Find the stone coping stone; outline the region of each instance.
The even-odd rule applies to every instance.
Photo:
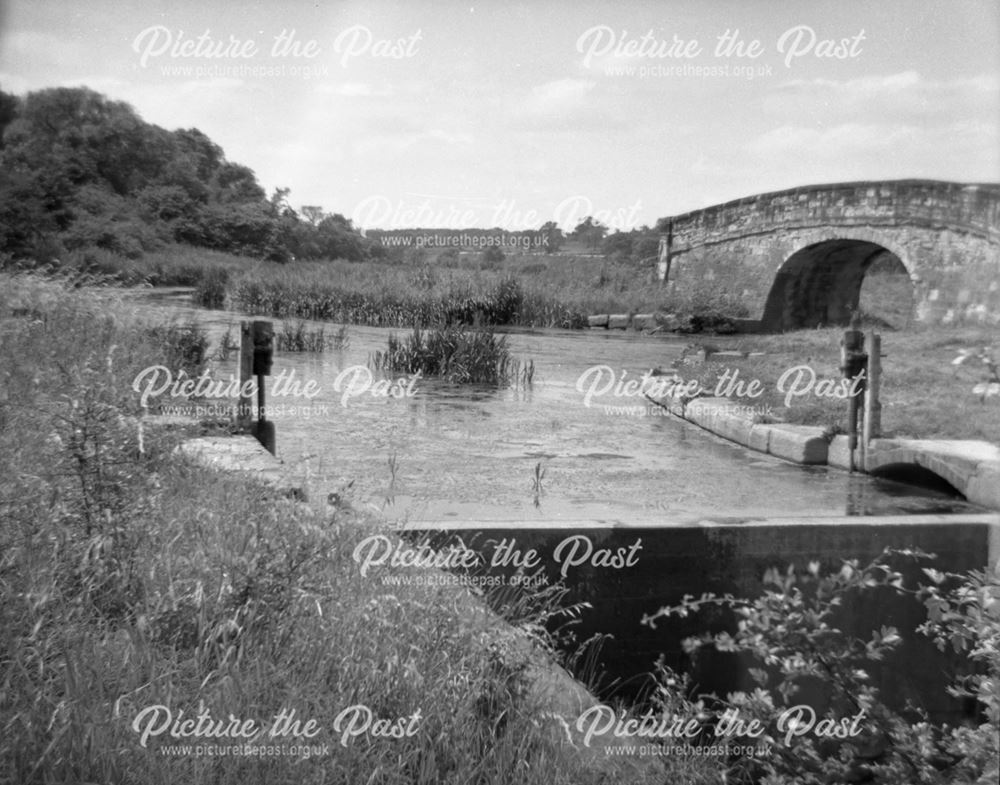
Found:
[[[721,397],[700,397],[684,402],[678,397],[667,397],[656,401],[674,414],[719,436],[754,450],[796,463],[807,465],[826,465],[846,470],[850,469],[849,441],[846,435],[831,436],[823,427],[782,423],[756,424],[739,403]],[[1000,446],[984,441],[874,438],[866,453],[859,444],[855,452],[855,470],[870,473],[893,463],[922,466],[948,481],[970,502],[992,509],[1000,509]]]
[[[834,436],[829,445],[827,461],[828,465],[847,470],[850,470],[849,442],[849,436],[841,434]],[[862,470],[862,452],[860,448],[861,440],[859,436],[859,445],[855,452],[855,470]]]
[[[283,496],[300,500],[306,500],[306,494],[302,486],[291,479],[283,463],[269,453],[257,439],[250,435],[240,435],[202,437],[184,441],[177,447],[177,451],[211,467],[226,471],[247,474],[257,478],[278,490]]]
[[[1000,509],[1000,464],[985,462],[979,465],[975,474],[967,482],[965,492],[966,500],[994,509]]]
[[[770,429],[768,451],[771,455],[805,465],[822,465],[827,463],[829,444],[823,428],[816,426],[784,424],[771,424],[763,427]]]
[[[684,409],[684,418],[718,435],[745,446],[792,462],[809,465],[827,464],[829,444],[823,428],[815,426],[784,424],[756,424],[750,416],[743,413],[745,407],[726,398],[704,397],[692,400]]]

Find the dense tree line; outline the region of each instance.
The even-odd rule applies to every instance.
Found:
[[[369,255],[370,245],[341,215],[327,215],[319,208],[310,208],[308,218],[302,218],[287,204],[287,190],[279,189],[269,198],[250,168],[227,160],[222,149],[198,129],[167,130],[143,121],[128,104],[110,99],[83,87],[46,89],[18,97],[0,91],[0,257],[48,262],[72,251],[100,248],[132,258],[167,242],[178,242],[283,262],[293,257],[362,259]]]

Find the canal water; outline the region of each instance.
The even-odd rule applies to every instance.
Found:
[[[319,353],[276,352],[269,393],[278,374],[319,391],[312,397],[294,396],[290,385],[282,395],[268,397],[277,434],[277,454],[297,476],[305,478],[312,498],[341,491],[354,506],[378,512],[390,521],[417,523],[437,521],[519,521],[525,524],[580,520],[655,526],[705,519],[739,519],[784,516],[874,515],[964,511],[975,508],[943,493],[824,467],[798,467],[735,445],[671,416],[639,396],[585,395],[592,381],[606,387],[610,377],[636,381],[649,369],[666,369],[678,361],[689,339],[605,331],[517,330],[507,335],[514,356],[535,365],[534,381],[527,387],[499,390],[481,386],[455,386],[432,379],[404,380],[393,389],[401,395],[407,383],[412,396],[386,397],[360,391],[366,381],[370,353],[385,348],[390,329],[349,326],[347,348]],[[181,320],[194,319],[206,326],[214,342],[246,315],[191,307],[182,295],[166,298],[141,293],[142,309]],[[233,361],[216,364],[223,377],[234,369]],[[580,391],[579,379],[590,370]],[[371,386],[384,376],[374,373]]]
[[[588,603],[577,621],[577,640],[609,636],[587,663],[600,697],[641,701],[650,687],[648,675],[658,657],[692,675],[699,689],[721,693],[751,687],[734,655],[710,655],[695,668],[683,652],[683,639],[704,629],[692,620],[668,621],[654,629],[638,621],[661,606],[709,591],[755,597],[767,567],[820,561],[824,570],[837,570],[844,558],[875,558],[886,546],[940,553],[938,568],[964,570],[980,567],[992,540],[989,525],[971,520],[983,510],[942,492],[822,467],[800,467],[739,447],[669,415],[638,397],[585,394],[601,365],[618,380],[639,380],[646,371],[677,366],[688,339],[602,331],[517,330],[507,333],[512,354],[536,367],[531,385],[509,389],[450,385],[434,379],[403,380],[394,386],[400,397],[374,395],[362,389],[370,354],[385,348],[390,329],[348,326],[348,346],[320,353],[275,353],[269,392],[280,375],[312,396],[270,395],[279,457],[304,481],[313,500],[334,493],[411,531],[410,538],[431,537],[440,548],[461,542],[486,555],[504,541],[552,555],[567,537],[585,536],[595,549],[624,553],[641,544],[641,557],[626,571],[585,564],[564,575],[553,557],[544,561],[545,578],[566,583],[565,604]],[[946,695],[944,674],[955,665],[912,632],[904,648],[872,676],[890,703],[921,702],[933,716],[960,720],[963,707]],[[237,335],[242,314],[193,308],[183,296],[131,293],[137,308],[155,317],[200,322],[217,345],[228,327]],[[850,609],[845,628],[860,636],[885,622],[913,631],[923,618],[918,602],[884,598]],[[519,594],[509,582],[487,597],[497,606]],[[484,577],[510,579],[511,570],[490,568]],[[215,368],[222,377],[235,370],[232,360]],[[714,618],[711,629],[724,629],[730,622]]]

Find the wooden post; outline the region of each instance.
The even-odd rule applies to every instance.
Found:
[[[253,433],[260,443],[274,456],[276,449],[276,439],[274,423],[266,420],[265,377],[270,375],[273,357],[273,326],[270,321],[262,320],[253,320],[251,328],[252,339],[255,350],[253,361],[253,372],[256,376],[257,388],[258,419],[253,429]]]
[[[872,331],[866,338],[866,350],[868,355],[867,380],[865,395],[865,400],[863,444],[867,469],[867,460],[870,443],[873,439],[881,435],[881,404],[879,399],[880,393],[881,369],[881,335]]]
[[[238,358],[238,369],[240,389],[240,397],[237,405],[236,426],[241,431],[249,431],[252,425],[253,415],[253,394],[245,395],[244,392],[248,389],[246,382],[254,379],[253,368],[254,342],[251,325],[248,321],[242,321],[240,325],[240,342]]]

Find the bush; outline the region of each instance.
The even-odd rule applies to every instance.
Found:
[[[994,782],[997,777],[1000,741],[1000,574],[944,575],[928,567],[923,570],[932,582],[914,591],[905,587],[903,574],[887,562],[892,555],[907,560],[924,554],[888,551],[866,566],[850,560],[836,573],[821,576],[818,563],[811,564],[807,572],[769,570],[762,596],[754,600],[707,594],[697,599],[688,596],[680,605],[662,608],[642,621],[653,626],[658,618],[675,616],[682,618],[713,608],[729,608],[738,620],[735,631],[707,633],[684,641],[685,650],[693,657],[704,647],[741,655],[749,676],[759,687],[753,691],[730,694],[726,700],[711,696],[717,718],[723,712],[737,710],[744,721],[757,720],[766,731],[757,744],[770,744],[773,755],[730,761],[734,776],[775,785],[817,785],[834,782],[871,782],[895,785]],[[868,640],[856,638],[844,629],[843,608],[863,594],[893,592],[922,599],[929,619],[917,629],[935,640],[940,648],[968,653],[967,675],[948,689],[953,695],[974,697],[982,714],[973,727],[935,726],[920,717],[919,707],[910,706],[905,717],[887,705],[872,684],[872,671],[904,640],[897,629],[885,625],[871,631]],[[816,713],[833,726],[855,717],[840,736],[805,733],[788,735],[787,713],[802,703],[802,689],[821,685],[828,707]],[[687,709],[703,711],[704,704]]]

